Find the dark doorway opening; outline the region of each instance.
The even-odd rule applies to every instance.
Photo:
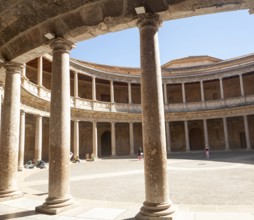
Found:
[[[107,131],[103,133],[101,137],[101,154],[102,158],[104,156],[110,156],[112,155],[111,150],[111,132],[109,131]]]
[[[203,150],[204,148],[203,132],[202,131],[200,128],[192,128],[189,133],[190,143],[190,149],[195,151],[196,150]]]

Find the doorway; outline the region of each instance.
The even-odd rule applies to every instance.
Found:
[[[107,131],[103,133],[101,137],[101,154],[102,158],[104,156],[110,156],[112,155],[111,150],[111,132],[109,131]]]

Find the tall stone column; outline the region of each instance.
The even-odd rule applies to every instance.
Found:
[[[114,103],[115,102],[114,95],[114,88],[113,81],[110,81],[110,93],[111,103]]]
[[[166,136],[167,150],[168,153],[171,152],[171,148],[170,133],[170,122],[165,122],[166,126]]]
[[[167,90],[167,84],[164,84],[164,104],[168,104]]]
[[[241,97],[242,96],[246,95],[245,94],[244,90],[243,77],[241,73],[239,76],[240,84]]]
[[[225,145],[225,149],[226,151],[230,150],[229,146],[228,131],[227,125],[227,121],[225,117],[223,117],[223,125],[224,131]]]
[[[96,78],[94,77],[92,77],[92,100],[95,101],[96,101]]]
[[[244,121],[245,133],[247,146],[247,150],[250,150],[251,148],[250,138],[249,131],[248,119],[247,115],[242,116],[244,117]]]
[[[205,146],[206,145],[210,146],[209,145],[209,139],[208,134],[207,121],[205,118],[203,121],[204,131]]]
[[[128,83],[128,100],[129,104],[132,104],[132,96],[131,87],[131,83]]]
[[[201,101],[204,102],[205,100],[204,90],[203,81],[200,81],[200,87],[201,97]]]
[[[111,137],[112,151],[112,156],[115,156],[116,154],[116,144],[115,129],[115,123],[113,122],[111,122]]]
[[[186,98],[185,89],[185,85],[186,84],[182,83],[182,95],[183,103],[186,103]]]
[[[97,126],[97,122],[94,121],[93,124],[93,151],[95,158],[98,158],[98,139]]]
[[[52,42],[51,47],[53,50],[52,73],[51,90],[50,122],[49,139],[50,137],[49,156],[49,188],[48,197],[42,206],[36,207],[36,211],[52,214],[56,214],[72,207],[73,205],[73,201],[70,192],[70,164],[69,160],[70,152],[70,79],[69,56],[69,51],[74,47],[72,43],[62,38],[57,38]]]
[[[20,127],[19,144],[19,148],[18,165],[18,171],[22,171],[24,166],[24,157],[25,141],[25,115],[26,115],[24,111],[21,111],[20,114]]]
[[[27,79],[26,76],[26,64],[24,64],[22,65],[21,78],[21,82],[24,87],[25,79]]]
[[[74,120],[74,137],[73,152],[74,150],[73,154],[73,158],[79,157],[79,122],[78,120]]]
[[[5,87],[5,93],[3,105],[3,113],[1,133],[0,158],[0,200],[10,199],[22,196],[21,192],[19,192],[17,186],[16,182],[16,178],[18,167],[19,136],[20,112],[20,95],[21,69],[22,65],[17,63],[11,62],[3,64],[6,70]]]
[[[220,89],[221,99],[224,99],[224,93],[223,82],[223,78],[218,79],[220,80]]]
[[[38,57],[38,61],[37,76],[38,91],[38,95],[41,96],[41,91],[43,76],[43,57],[39,56],[41,57]]]
[[[137,24],[139,28],[140,36],[141,68],[141,85],[142,119],[144,158],[145,180],[145,200],[141,209],[134,219],[138,220],[143,219],[149,220],[162,218],[163,219],[172,219],[172,215],[174,211],[172,207],[172,203],[169,198],[168,180],[167,171],[167,161],[164,111],[162,82],[160,60],[159,55],[158,34],[157,34],[161,21],[158,15],[154,14],[144,14],[138,22]]]
[[[34,158],[36,161],[41,160],[42,156],[42,116],[38,115],[36,117],[36,122],[35,139],[35,149]]]
[[[75,70],[74,75],[74,103],[76,107],[77,100],[76,100],[78,97],[78,74]]]
[[[190,150],[189,134],[188,123],[188,121],[184,121],[185,135],[186,147],[186,151],[189,152]]]
[[[133,133],[134,135],[133,130],[133,122],[130,122],[129,124],[129,128],[130,142],[130,154],[133,155],[134,155],[134,137]]]

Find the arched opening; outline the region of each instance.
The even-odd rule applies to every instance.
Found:
[[[101,154],[102,158],[104,156],[111,156],[112,152],[111,154],[111,133],[110,131],[106,131],[102,134],[101,139]]]
[[[203,150],[204,148],[203,133],[201,129],[199,128],[192,128],[189,133],[190,143],[190,149],[193,150]]]

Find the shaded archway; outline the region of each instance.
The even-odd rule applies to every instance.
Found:
[[[190,149],[193,150],[203,150],[204,148],[204,142],[203,133],[201,129],[199,128],[193,128],[189,131],[190,145]]]
[[[111,156],[112,152],[111,151],[111,132],[109,131],[105,131],[101,136],[101,154],[102,158],[104,156]]]

